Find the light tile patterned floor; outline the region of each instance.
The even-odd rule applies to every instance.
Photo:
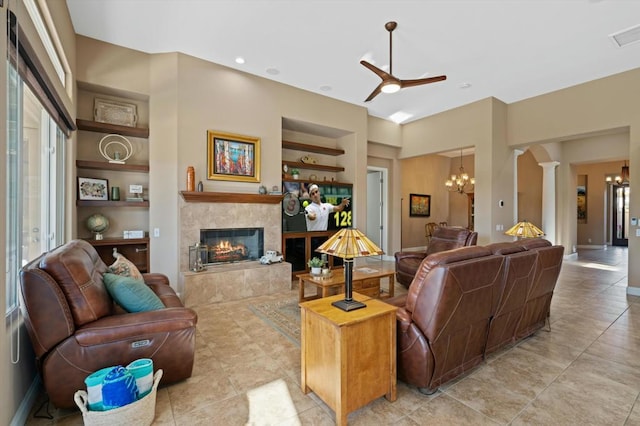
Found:
[[[640,405],[637,401],[640,391],[640,298],[627,295],[627,249],[610,248],[606,250],[580,250],[577,261],[565,261],[552,303],[551,314],[551,332],[541,331],[514,347],[494,355],[485,364],[431,396],[422,395],[414,388],[398,383],[398,400],[393,403],[381,398],[350,414],[348,420],[351,425],[556,425],[640,425]],[[300,349],[289,340],[267,325],[247,308],[247,304],[296,295],[295,289],[285,294],[199,308],[196,363],[193,377],[183,382],[159,389],[155,425],[246,425],[249,419],[263,419],[259,424],[296,425],[335,425],[333,412],[313,394],[305,395],[300,390]],[[289,390],[280,397],[291,398],[297,413],[282,409],[283,418],[250,416],[247,392],[270,383],[283,381]],[[53,421],[30,418],[28,425],[60,424],[69,425],[83,424],[80,413],[58,410]],[[270,416],[278,416],[278,410],[270,410]],[[404,289],[396,286],[398,293]]]

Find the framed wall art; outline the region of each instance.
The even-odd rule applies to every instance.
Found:
[[[244,182],[260,182],[260,138],[207,130],[207,170],[208,174],[207,179],[212,180],[241,181]]]
[[[416,194],[410,194],[410,217],[430,217],[430,201],[431,197],[430,195]]]
[[[78,177],[78,200],[108,200],[108,180],[95,178]]]

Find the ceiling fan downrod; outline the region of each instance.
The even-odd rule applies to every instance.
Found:
[[[392,21],[385,23],[385,27],[389,33],[389,39],[390,37],[389,46],[389,74],[393,75],[392,60],[393,57],[392,52],[392,34],[395,29],[397,26],[397,22],[393,21]]]

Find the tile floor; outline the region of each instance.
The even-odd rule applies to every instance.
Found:
[[[551,333],[543,330],[515,346],[494,355],[483,365],[431,396],[422,395],[414,388],[398,382],[398,400],[392,403],[381,398],[350,414],[348,420],[351,425],[576,425],[640,425],[640,298],[627,295],[627,250],[618,248],[579,251],[578,261],[565,261],[552,303],[551,314]],[[155,425],[234,425],[257,424],[288,425],[335,425],[333,412],[313,394],[304,395],[300,390],[300,349],[289,340],[267,325],[247,308],[247,304],[297,294],[296,288],[285,294],[199,308],[196,362],[193,377],[183,382],[159,389]],[[28,425],[82,425],[81,415],[76,411],[54,410],[54,420],[29,418]],[[261,394],[264,385],[275,382],[287,386],[289,395],[281,387],[262,399],[270,402],[260,404],[252,395]]]

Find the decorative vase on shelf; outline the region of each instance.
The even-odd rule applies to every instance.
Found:
[[[193,166],[189,166],[187,169],[187,178],[186,189],[189,193],[195,191],[195,171]]]
[[[295,180],[298,180],[299,178],[299,174],[292,174],[292,178]]]

